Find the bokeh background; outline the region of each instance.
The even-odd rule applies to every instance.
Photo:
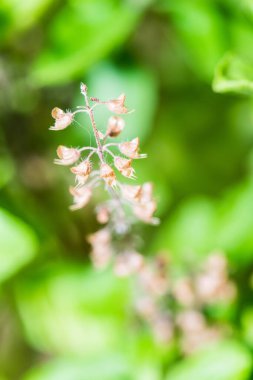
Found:
[[[251,0],[29,0],[2,0],[0,4],[0,200],[0,380],[186,380],[252,380],[253,320],[252,290],[253,282],[253,131],[253,4]],[[143,152],[148,152],[148,159],[137,162],[135,166],[139,181],[155,182],[155,195],[159,202],[158,213],[162,223],[159,227],[137,226],[142,252],[151,257],[161,250],[169,255],[172,267],[186,270],[202,261],[214,250],[223,250],[228,260],[231,277],[238,289],[238,296],[231,306],[210,309],[209,314],[229,326],[229,335],[213,349],[200,350],[189,356],[182,354],[176,343],[162,344],[155,342],[148,326],[133,322],[131,303],[135,290],[130,280],[116,279],[111,270],[96,272],[89,262],[89,248],[84,236],[98,229],[93,210],[96,201],[83,210],[71,214],[67,208],[71,201],[68,191],[72,178],[68,170],[53,165],[56,147],[61,144],[76,146],[89,144],[91,136],[87,120],[79,118],[73,127],[58,133],[47,131],[52,123],[51,110],[55,105],[66,110],[82,104],[78,88],[81,81],[88,84],[90,95],[105,99],[116,97],[124,91],[127,96],[127,107],[136,109],[135,113],[126,116],[127,127],[123,134],[127,140],[139,135]],[[95,114],[102,131],[105,123],[100,114]]]

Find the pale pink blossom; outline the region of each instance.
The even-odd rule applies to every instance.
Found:
[[[98,231],[88,236],[88,241],[91,245],[92,246],[91,257],[93,263],[96,268],[101,269],[106,267],[109,263],[112,257],[111,236],[110,231],[106,228],[103,229]]]
[[[125,124],[125,122],[121,117],[115,116],[111,116],[108,121],[108,124],[106,134],[107,135],[111,137],[116,137],[121,133],[124,128]]]
[[[141,220],[147,223],[153,224],[157,224],[159,223],[159,219],[153,217],[153,215],[156,210],[157,206],[155,201],[153,200],[143,203],[137,204],[133,206],[133,211],[136,217]]]
[[[55,159],[54,162],[55,164],[64,165],[71,165],[77,161],[80,157],[80,153],[78,149],[74,148],[68,148],[62,145],[57,148],[57,154],[60,159]]]
[[[76,166],[75,166],[70,169],[73,174],[74,172],[74,174],[86,177],[87,176],[91,173],[92,167],[91,162],[88,160],[84,160]]]
[[[128,200],[133,201],[134,199],[134,201],[138,200],[141,194],[142,187],[139,185],[121,185],[122,196]]]
[[[146,156],[146,154],[140,154],[138,153],[139,149],[139,138],[137,137],[130,141],[124,142],[119,144],[119,149],[121,153],[128,157],[133,159],[140,158],[145,158]]]
[[[133,168],[131,166],[132,161],[131,159],[127,159],[119,156],[116,156],[114,159],[114,164],[115,166],[120,172],[123,176],[133,179],[136,178],[134,174],[135,172]]]
[[[62,130],[66,128],[71,124],[73,120],[74,114],[70,112],[65,112],[59,108],[57,107],[55,107],[52,111],[52,116],[55,120],[55,125],[50,127],[49,129],[52,130],[59,131],[57,130]]]
[[[110,211],[107,206],[103,205],[97,207],[96,212],[97,221],[102,224],[108,223],[110,215]]]
[[[102,163],[100,169],[100,177],[103,178],[107,185],[112,187],[116,185],[116,177],[115,173],[111,167],[107,164],[106,163]]]
[[[75,188],[71,187],[69,190],[71,194],[73,197],[74,204],[70,206],[70,210],[74,211],[82,208],[88,204],[92,195],[92,192],[91,188],[87,186],[82,186],[84,187],[79,187]]]
[[[122,94],[116,99],[111,100],[107,102],[106,101],[107,108],[111,111],[117,114],[123,114],[128,113],[128,109],[124,105],[126,97],[124,94]]]
[[[114,271],[117,276],[123,277],[131,275],[139,271],[142,267],[144,263],[144,259],[142,255],[135,251],[127,251],[123,253],[118,255],[115,260]]]

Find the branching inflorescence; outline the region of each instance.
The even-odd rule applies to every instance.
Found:
[[[150,325],[154,334],[158,341],[168,342],[181,332],[183,351],[187,353],[209,340],[216,339],[220,334],[220,330],[215,327],[209,327],[203,313],[205,306],[219,299],[228,301],[234,297],[235,287],[229,280],[227,270],[227,264],[224,256],[219,254],[211,256],[204,269],[192,277],[185,277],[179,280],[174,280],[168,265],[166,256],[159,255],[152,260],[145,259],[136,249],[136,239],[130,228],[138,220],[151,224],[158,224],[159,220],[153,216],[156,209],[156,203],[153,197],[153,185],[148,182],[141,185],[124,184],[118,180],[117,172],[129,179],[136,179],[135,171],[131,164],[133,160],[147,157],[139,152],[139,137],[134,138],[130,141],[116,142],[107,141],[120,135],[125,126],[125,122],[121,115],[130,113],[125,105],[125,94],[120,95],[117,99],[105,101],[88,97],[87,86],[81,83],[81,93],[84,97],[85,105],[79,107],[73,112],[54,108],[51,113],[56,123],[49,129],[56,131],[63,130],[72,124],[77,113],[86,113],[89,117],[96,145],[78,148],[58,147],[57,152],[58,158],[55,163],[61,165],[71,166],[70,170],[75,176],[75,186],[70,187],[70,193],[73,197],[73,203],[69,208],[75,211],[86,206],[89,202],[95,188],[102,184],[109,195],[108,199],[96,207],[96,216],[99,223],[105,225],[102,229],[88,236],[88,240],[92,247],[91,258],[95,268],[105,268],[111,262],[116,275],[123,277],[135,274],[136,280],[135,309],[137,314]],[[94,118],[94,107],[102,105],[115,114],[108,119],[106,132],[102,133],[98,128]],[[172,303],[168,312],[168,302]],[[94,169],[98,159],[98,168]]]
[[[132,224],[138,219],[146,223],[157,224],[159,220],[153,216],[156,209],[156,203],[153,197],[153,188],[151,182],[140,185],[123,184],[117,178],[116,172],[129,179],[136,179],[135,171],[132,165],[132,160],[146,158],[145,154],[139,154],[139,137],[134,138],[130,141],[118,142],[107,141],[120,135],[125,126],[125,122],[121,115],[130,113],[125,105],[125,94],[120,95],[117,99],[105,101],[88,97],[87,85],[81,84],[81,93],[84,97],[85,105],[79,107],[73,112],[69,111],[65,112],[57,107],[52,110],[52,116],[55,120],[55,124],[49,129],[56,131],[63,130],[72,124],[77,113],[86,113],[89,117],[96,144],[96,146],[86,146],[79,148],[69,148],[65,146],[59,146],[57,150],[58,159],[54,162],[60,165],[73,166],[69,169],[75,176],[75,186],[70,187],[69,191],[73,197],[73,203],[70,207],[71,210],[77,210],[86,206],[90,200],[95,188],[102,183],[109,194],[109,199],[96,207],[97,220],[102,224],[107,224],[104,228],[89,236],[88,239],[92,247],[91,259],[96,267],[105,267],[114,257],[115,263],[114,267],[116,273],[123,276],[134,273],[143,265],[143,257],[134,248],[130,238],[124,244],[124,236],[128,236]],[[106,132],[102,133],[98,128],[94,116],[94,107],[102,105],[115,114],[108,119]],[[96,155],[99,162],[97,170],[93,169],[93,160]],[[117,240],[117,244],[113,245],[112,235],[120,236],[122,241]],[[116,155],[113,150],[117,150]]]

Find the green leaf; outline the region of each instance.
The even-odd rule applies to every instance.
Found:
[[[15,32],[27,29],[33,25],[44,13],[48,8],[52,1],[53,0],[27,0],[23,1],[15,0],[2,0],[0,7],[0,18],[3,14],[6,20],[5,33],[8,35],[15,33]]]
[[[154,242],[154,246],[155,250],[165,249],[166,248],[172,252],[173,256],[176,260],[192,256],[193,258],[200,253],[203,254],[209,251],[213,243],[213,237],[215,229],[216,215],[215,208],[211,201],[203,198],[197,198],[195,199],[191,199],[182,205],[172,217],[170,217],[167,223],[162,224]]]
[[[223,342],[205,351],[197,353],[191,357],[186,359],[182,362],[174,366],[167,376],[166,380],[215,380],[213,379],[222,380],[244,380],[249,379],[249,377],[252,365],[252,358],[250,352],[243,346],[238,343],[231,341]]]
[[[1,261],[0,270],[0,282],[5,280],[15,273],[21,268],[28,263],[34,258],[37,248],[37,240],[35,235],[31,228],[17,218],[6,211],[7,210],[0,209],[0,263]]]
[[[89,272],[75,265],[66,264],[64,265],[48,267],[43,270],[36,272],[21,283],[19,282],[16,292],[18,307],[27,338],[34,347],[44,352],[65,355],[72,354],[86,357],[109,352],[119,347],[124,333],[124,327],[125,305],[128,299],[128,287],[126,281],[117,279],[112,273],[99,273]]]
[[[253,94],[253,68],[252,64],[244,62],[238,57],[234,56],[231,54],[226,54],[218,64],[216,68],[213,83],[213,91],[221,93],[225,93],[229,92],[242,94],[251,95]]]
[[[252,261],[253,237],[252,233],[253,227],[253,179],[248,180],[227,192],[221,200],[215,202],[207,199],[199,198],[190,199],[180,205],[174,214],[162,225],[154,240],[153,247],[155,251],[163,249],[171,250],[174,260],[198,259],[200,255],[207,255],[211,250],[221,249],[225,251],[231,259],[239,265],[244,265]]]
[[[241,320],[242,322],[242,327],[243,335],[246,341],[251,347],[252,349],[253,345],[253,308],[251,307],[252,308],[248,308],[243,312]]]
[[[181,1],[167,2],[167,8],[170,13],[177,32],[181,41],[180,46],[188,64],[190,64],[192,69],[200,77],[204,79],[211,79],[213,75],[213,71],[220,57],[223,53],[226,45],[224,37],[220,15],[211,1],[196,0],[192,1],[182,0]],[[185,47],[181,48],[182,42]]]
[[[0,174],[1,172],[0,181],[0,187],[2,187],[6,185],[10,180],[13,176],[15,172],[15,170],[13,162],[10,157],[8,157],[7,155],[0,158]]]
[[[74,359],[58,359],[50,361],[48,363],[33,369],[22,379],[25,380],[102,380],[130,380],[129,371],[125,358],[118,354],[116,354],[103,358],[98,358],[94,361],[89,361]]]
[[[45,48],[34,63],[31,75],[31,80],[36,84],[42,86],[66,83],[74,78],[82,76],[93,64],[105,56],[115,47],[120,46],[134,28],[140,16],[140,7],[132,6],[131,7],[121,2],[117,2],[110,0],[105,3],[103,0],[87,1],[77,0],[66,5],[57,15],[50,26],[49,35],[49,40]]]

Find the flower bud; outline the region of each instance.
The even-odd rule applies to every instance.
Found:
[[[107,164],[106,163],[102,163],[100,169],[100,177],[104,179],[107,185],[112,186],[112,187],[116,185],[116,177],[115,173],[111,167]]]
[[[132,161],[133,160],[124,158],[117,156],[114,159],[114,164],[115,166],[120,172],[123,176],[127,177],[132,179],[135,178],[134,174],[135,172],[133,168],[131,166]]]
[[[133,159],[140,158],[145,158],[146,156],[145,154],[141,154],[141,155],[138,153],[139,149],[139,139],[138,137],[128,142],[124,142],[120,144],[119,145],[119,149],[121,153],[128,157]]]
[[[100,205],[102,206],[97,207],[96,212],[97,221],[102,224],[108,223],[110,214],[109,208],[104,205]]]
[[[125,124],[125,121],[121,118],[117,116],[111,116],[109,119],[107,128],[106,135],[112,137],[116,137],[121,133],[124,128]]]
[[[117,114],[123,114],[128,112],[128,109],[124,106],[125,98],[126,98],[124,94],[121,94],[117,99],[111,100],[107,102],[107,106],[109,110]]]
[[[55,120],[55,125],[50,127],[49,129],[52,130],[62,130],[66,128],[72,123],[74,115],[70,112],[66,112],[66,114],[64,111],[57,107],[55,107],[52,111],[52,116]]]
[[[54,162],[55,164],[64,165],[70,165],[74,163],[79,159],[80,155],[80,153],[78,149],[74,148],[68,148],[62,145],[57,148],[57,154],[60,159],[55,159]]]
[[[80,88],[81,94],[83,94],[83,95],[87,93],[87,86],[83,83],[81,83]]]
[[[57,107],[55,107],[51,112],[52,117],[56,120],[57,120],[64,116],[65,114],[65,112],[59,108]]]
[[[90,187],[84,186],[83,187],[75,188],[71,187],[69,190],[71,194],[73,197],[74,204],[71,206],[70,205],[70,210],[74,211],[82,208],[89,202],[92,194],[92,191]]]

